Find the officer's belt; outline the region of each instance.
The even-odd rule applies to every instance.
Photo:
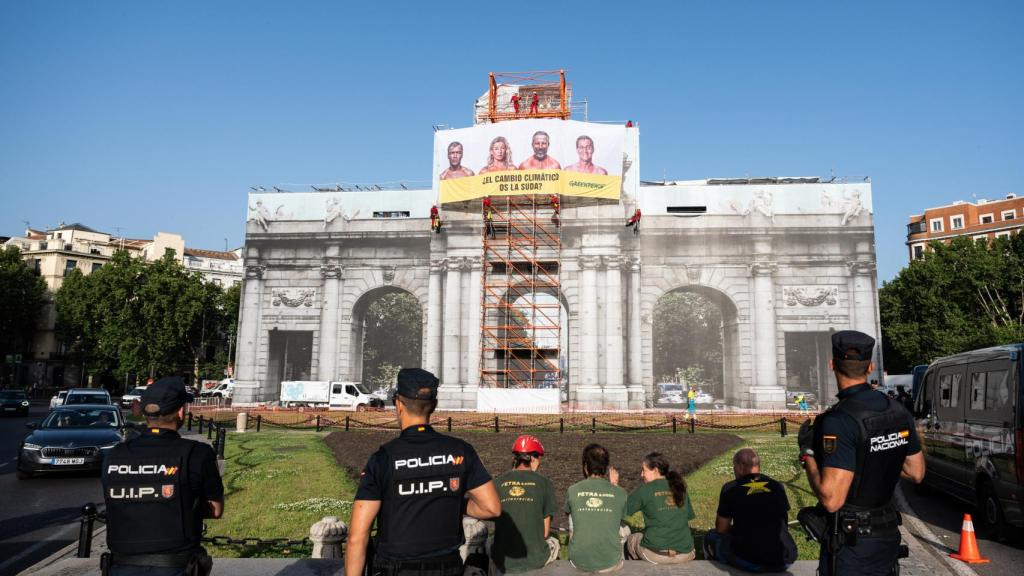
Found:
[[[900,514],[892,503],[881,507],[865,510],[861,510],[841,509],[838,514],[842,519],[856,519],[858,525],[880,530],[885,529],[898,527],[902,522]]]
[[[183,568],[187,565],[192,557],[202,553],[198,551],[189,551],[185,552],[170,554],[151,554],[127,555],[111,553],[111,561],[113,565],[122,566],[139,566]]]
[[[440,557],[421,560],[407,559],[409,560],[390,560],[377,557],[375,560],[376,567],[397,570],[408,569],[412,569],[424,571],[437,570],[442,570],[447,567],[462,564],[462,558],[458,552]]]

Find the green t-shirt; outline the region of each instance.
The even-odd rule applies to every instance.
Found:
[[[688,522],[696,517],[690,502],[688,491],[685,497],[685,504],[677,508],[666,478],[661,478],[638,487],[628,498],[627,514],[632,515],[639,511],[643,512],[645,529],[641,546],[653,551],[664,550],[672,550],[682,553],[688,553],[694,549],[694,542]]]
[[[495,482],[501,502],[502,513],[495,523],[494,540],[491,553],[494,561],[500,570],[507,573],[525,572],[542,568],[550,555],[544,534],[544,517],[553,517],[557,510],[557,505],[553,483],[547,478],[532,470],[513,470],[496,478]]]
[[[573,531],[569,546],[569,560],[578,568],[585,571],[598,571],[617,565],[622,558],[622,546],[619,534],[619,528],[626,517],[626,506],[628,495],[623,488],[611,484],[606,478],[588,478],[569,487],[566,498],[565,511],[571,516]]]

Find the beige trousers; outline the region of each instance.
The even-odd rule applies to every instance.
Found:
[[[644,536],[642,532],[630,534],[626,541],[626,548],[627,556],[632,560],[643,560],[653,564],[679,564],[691,561],[695,558],[695,550],[685,553],[680,553],[673,551],[654,551],[641,546],[641,542]]]

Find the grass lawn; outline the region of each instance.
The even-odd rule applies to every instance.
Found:
[[[782,439],[778,434],[766,433],[737,433],[745,442],[736,448],[749,447],[757,451],[761,459],[761,471],[785,486],[790,505],[790,520],[794,520],[800,508],[817,503],[808,485],[804,471],[796,461],[797,448],[795,434]],[[703,534],[714,527],[719,494],[722,484],[734,479],[731,459],[736,450],[731,450],[712,460],[685,478],[696,517],[691,523],[697,543],[698,557],[701,557],[700,541]],[[808,540],[803,530],[794,523],[789,529],[798,547],[799,560],[818,559],[818,545]]]
[[[206,537],[214,536],[300,539],[308,536],[310,526],[324,516],[335,515],[347,522],[349,518],[351,501],[356,485],[336,463],[333,456],[322,440],[326,433],[304,432],[263,432],[257,433],[228,433],[226,444],[227,465],[223,479],[225,490],[225,514],[221,520],[207,520]],[[244,546],[215,546],[205,544],[211,555],[220,557],[283,556],[311,556],[311,546],[299,546],[285,552],[281,549]]]

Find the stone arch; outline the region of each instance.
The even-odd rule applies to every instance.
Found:
[[[424,332],[426,321],[426,312],[423,299],[412,291],[400,286],[390,285],[382,285],[363,291],[355,300],[351,308],[350,318],[349,359],[349,379],[355,381],[364,381],[364,346],[367,333],[367,315],[372,305],[386,296],[394,294],[405,295],[417,304],[419,326],[415,327],[413,341],[419,346],[409,350],[396,350],[388,355],[397,359],[406,356],[405,367],[414,367],[419,366],[424,344]]]
[[[557,322],[559,330],[557,343],[560,357],[549,361],[556,363],[561,373],[559,385],[562,390],[562,400],[567,401],[570,364],[570,329],[569,312],[570,308],[567,296],[563,290],[551,287],[540,287],[532,291],[521,284],[516,287],[510,287],[500,296],[505,305],[512,304],[510,298],[517,300],[528,298],[529,294],[542,295],[548,299],[556,301],[559,305],[557,318],[552,315],[547,317],[540,316],[535,321],[535,325],[551,324]],[[492,309],[488,311],[488,324],[495,324],[495,317],[500,311]],[[543,330],[537,336],[543,338]],[[503,324],[506,322],[498,320]]]
[[[647,391],[648,406],[656,399],[658,375],[655,371],[655,357],[654,348],[657,344],[656,339],[655,324],[658,320],[654,312],[665,296],[675,293],[689,293],[694,294],[712,303],[718,310],[721,316],[721,344],[722,350],[721,395],[716,394],[716,400],[720,399],[731,405],[738,405],[742,403],[741,376],[741,326],[743,319],[740,305],[733,296],[725,290],[724,274],[717,277],[713,273],[705,280],[718,280],[715,286],[701,283],[662,281],[658,292],[644,302],[642,315],[647,319],[645,330],[650,336],[650,351],[645,362],[644,372],[649,376],[650,385]]]

